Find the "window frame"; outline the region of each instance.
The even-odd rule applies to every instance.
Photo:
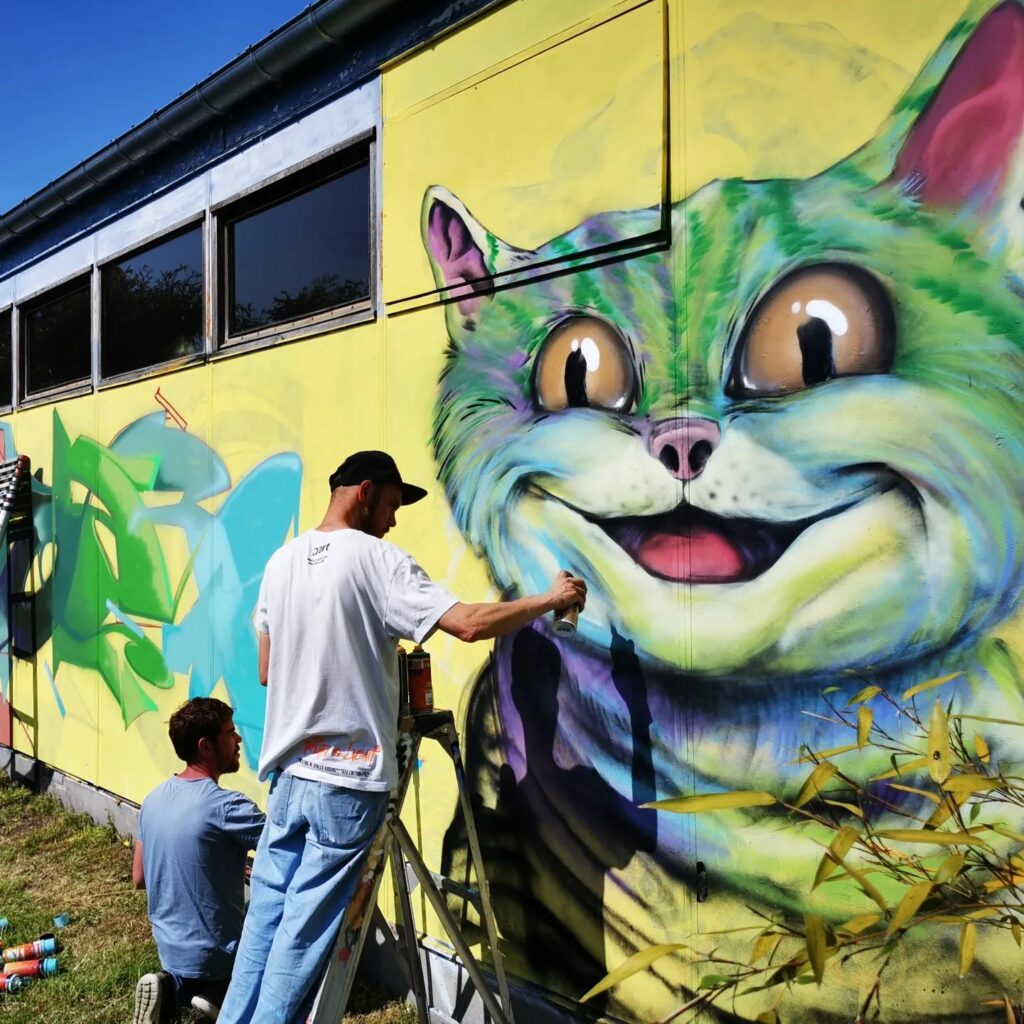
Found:
[[[215,286],[211,312],[215,333],[212,355],[229,355],[288,341],[329,333],[342,327],[375,319],[378,294],[377,264],[379,241],[376,131],[371,129],[345,140],[239,192],[211,209],[211,268]],[[368,169],[368,192],[367,225],[369,245],[367,253],[368,293],[365,298],[327,310],[234,335],[229,333],[231,253],[228,238],[230,224],[308,192],[363,164]],[[287,187],[290,180],[307,174],[309,179],[293,188]],[[319,165],[323,173],[315,173]]]
[[[97,309],[97,332],[95,340],[96,391],[178,368],[205,361],[210,353],[209,309],[210,299],[208,272],[208,218],[205,211],[199,211],[184,219],[108,256],[95,266],[97,282],[95,297]],[[102,370],[103,336],[103,274],[108,268],[196,229],[200,229],[200,251],[202,284],[201,321],[202,345],[197,352],[104,377]]]
[[[12,350],[9,368],[12,384],[11,405],[0,405],[0,415],[99,392],[143,379],[285,343],[323,335],[376,320],[381,292],[380,246],[381,242],[380,203],[381,176],[378,122],[359,131],[213,203],[208,192],[206,202],[144,236],[100,256],[94,242],[92,257],[22,296],[15,293],[0,305],[0,316],[11,315]],[[227,285],[226,236],[229,223],[292,198],[361,165],[367,166],[368,297],[345,305],[231,337],[227,336]],[[197,227],[201,230],[203,270],[203,346],[198,352],[107,377],[102,377],[103,272],[109,267]],[[38,307],[82,286],[89,290],[89,376],[29,394],[27,390],[28,350],[25,317]],[[287,183],[299,176],[300,180],[293,188]]]
[[[17,364],[16,354],[18,341],[16,327],[17,323],[16,310],[16,303],[12,301],[5,305],[0,303],[0,317],[8,317],[10,328],[10,359],[7,367],[11,392],[11,398],[9,402],[5,403],[0,402],[0,415],[5,415],[13,411],[16,405],[17,393],[17,380],[16,376]],[[2,364],[0,364],[0,372],[2,372]]]
[[[23,408],[90,393],[95,389],[95,354],[96,340],[94,335],[95,321],[95,264],[91,263],[85,267],[67,275],[23,297],[19,297],[13,305],[16,314],[13,326],[14,335],[11,341],[16,343],[18,372],[12,397],[16,408]],[[86,376],[73,381],[32,392],[28,392],[28,335],[25,329],[25,319],[34,309],[66,296],[84,286],[89,293],[89,370]]]

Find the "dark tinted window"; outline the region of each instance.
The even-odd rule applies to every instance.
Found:
[[[364,160],[355,166],[348,165],[324,181],[324,169],[317,169],[316,176],[306,172],[256,197],[262,208],[230,215],[226,225],[228,298],[228,334],[234,336],[350,305],[370,296],[370,243],[369,162]]]
[[[25,388],[26,394],[32,394],[62,385],[91,378],[90,282],[87,277],[23,308],[21,350],[23,355]]]
[[[8,406],[12,404],[12,311],[8,309],[0,313],[0,406]]]
[[[113,376],[200,352],[203,347],[203,259],[201,226],[196,226],[182,234],[164,241],[120,261],[103,267],[101,271],[102,306],[101,319],[101,372],[103,377]]]

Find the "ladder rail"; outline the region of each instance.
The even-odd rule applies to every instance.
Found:
[[[469,947],[454,916],[443,897],[432,881],[429,870],[424,863],[413,839],[399,818],[394,818],[389,826],[395,837],[400,848],[419,879],[429,902],[440,920],[486,1008],[495,1024],[511,1024],[502,1007],[492,993],[479,964]]]
[[[509,1024],[514,1024],[514,1019],[509,989],[500,951],[496,922],[490,896],[490,891],[483,865],[483,858],[462,759],[457,731],[452,723],[445,730],[446,741],[453,763],[461,807],[465,822],[470,856],[476,876],[476,886],[480,915],[483,922],[492,956],[494,971],[503,1008]]]
[[[420,968],[418,943],[413,914],[409,880],[404,868],[405,862],[400,852],[392,847],[390,858],[395,889],[402,919],[403,945],[406,955],[411,984],[417,1008],[418,1024],[430,1024],[423,974]]]

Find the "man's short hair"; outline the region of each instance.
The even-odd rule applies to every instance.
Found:
[[[179,758],[187,763],[193,763],[198,755],[198,741],[204,737],[212,742],[216,740],[224,723],[233,716],[233,709],[221,700],[214,698],[193,698],[180,706],[172,715],[169,721],[169,735],[175,752]]]

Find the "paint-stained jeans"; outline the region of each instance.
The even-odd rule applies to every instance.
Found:
[[[325,960],[358,880],[367,850],[384,819],[388,794],[354,790],[284,774],[277,780],[268,799],[267,820],[256,854],[251,879],[251,897],[227,995],[221,1009],[219,1024],[302,1024],[310,1011]]]

